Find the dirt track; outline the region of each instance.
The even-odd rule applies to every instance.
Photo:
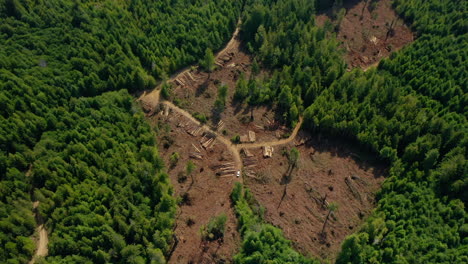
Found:
[[[48,235],[46,230],[41,216],[36,212],[36,217],[38,225],[37,229],[36,229],[39,235],[39,239],[37,242],[37,248],[33,257],[29,263],[30,264],[34,264],[38,257],[45,257],[48,253],[48,246],[47,248],[48,242]],[[39,205],[39,201],[35,201],[33,205],[34,210],[38,210],[37,209]]]
[[[279,140],[263,142],[253,143],[247,143],[235,145],[230,142],[230,140],[221,135],[206,125],[203,125],[191,115],[191,114],[168,101],[162,101],[161,103],[166,105],[175,111],[181,114],[189,119],[198,125],[202,125],[203,130],[207,131],[216,135],[216,139],[218,140],[226,146],[232,154],[235,160],[235,164],[236,170],[241,170],[242,166],[242,161],[239,152],[242,148],[246,148],[250,149],[255,148],[259,148],[265,146],[274,146],[281,145],[289,143],[294,140],[302,124],[303,120],[302,116],[291,134],[287,139],[283,139]],[[151,104],[157,106],[160,101],[154,101],[155,99],[159,100],[160,89],[156,89],[148,95],[142,95],[139,100],[141,100]]]
[[[275,146],[280,145],[287,144],[294,140],[301,126],[303,121],[303,120],[302,116],[301,118],[300,116],[299,121],[291,134],[288,138],[279,140],[263,142],[251,143],[247,143],[236,145],[237,149],[239,150],[243,148],[251,149],[252,148],[257,148],[265,146]]]
[[[234,158],[236,170],[241,170],[242,166],[242,161],[239,153],[242,148],[257,148],[268,145],[269,146],[275,146],[289,143],[294,140],[302,124],[302,116],[289,138],[278,140],[265,142],[261,142],[249,144],[243,144],[235,145],[231,143],[231,140],[218,133],[206,125],[201,126],[204,130],[216,135],[218,140],[225,145],[232,154]],[[202,124],[193,117],[190,113],[168,101],[160,101],[160,94],[161,90],[159,86],[149,93],[143,93],[138,100],[154,108],[160,103],[164,104],[170,107],[170,108],[186,117],[198,125]],[[216,54],[215,58],[217,59],[230,50],[234,45],[239,33],[239,28],[237,28],[233,34],[232,38],[223,49]],[[173,81],[190,69],[187,68],[170,77],[169,81]]]
[[[160,96],[160,85],[159,85],[154,89],[148,93],[146,91],[142,94],[138,100],[141,100],[149,104],[150,106],[155,107],[158,105]],[[217,59],[223,55],[231,49],[235,44],[237,37],[238,37],[240,28],[238,27],[237,27],[231,38],[224,48],[217,53],[216,52],[215,59]],[[191,67],[192,66],[188,66],[176,72],[172,75],[168,81],[174,81],[174,80],[190,71]],[[238,25],[240,25],[240,21],[239,20]],[[177,106],[172,105],[175,107]],[[178,111],[181,113],[183,112]]]
[[[210,132],[216,135],[216,139],[218,140],[226,146],[232,154],[234,158],[235,164],[235,169],[239,171],[242,167],[242,162],[239,153],[238,148],[230,142],[230,140],[220,135],[215,131],[210,128],[206,125],[202,125],[203,130]],[[176,106],[173,103],[166,101],[160,103],[167,105],[175,111],[181,114],[189,119],[198,125],[202,124],[191,115],[191,114],[184,110]]]

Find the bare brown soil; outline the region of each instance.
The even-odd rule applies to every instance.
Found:
[[[190,113],[200,113],[209,118],[207,125],[215,127],[221,119],[225,124],[219,132],[224,132],[225,137],[230,138],[236,135],[242,136],[246,134],[249,130],[255,132],[257,141],[272,141],[290,133],[289,129],[276,122],[274,108],[262,106],[252,108],[244,104],[234,102],[233,97],[235,90],[236,83],[242,72],[247,80],[250,79],[252,58],[243,49],[239,39],[235,37],[229,43],[227,47],[216,56],[217,67],[213,72],[209,73],[196,69],[189,70],[183,74],[177,76],[172,83],[174,88],[173,95],[171,99],[176,105]],[[214,105],[217,97],[218,87],[223,84],[228,85],[228,96],[225,110],[221,114],[217,114],[214,110]],[[250,119],[253,115],[253,121]]]
[[[158,137],[159,151],[164,161],[168,166],[168,172],[175,191],[175,196],[181,199],[175,230],[178,243],[168,263],[217,263],[223,261],[229,264],[240,245],[240,237],[237,231],[237,221],[233,209],[230,204],[229,194],[232,189],[234,181],[239,180],[233,173],[222,176],[215,176],[218,171],[215,166],[234,162],[232,152],[227,150],[225,145],[217,139],[212,147],[205,150],[200,144],[203,132],[196,136],[192,136],[187,133],[188,127],[195,124],[192,120],[171,109],[169,115],[155,115],[150,119],[154,126],[159,128]],[[228,218],[225,235],[223,240],[209,242],[203,241],[200,232],[201,225],[206,225],[212,217],[218,216],[225,213]],[[197,166],[192,174],[193,178],[189,175],[183,182],[178,176],[185,172],[189,159]],[[171,166],[170,156],[175,152],[179,154],[180,158],[174,167]],[[196,149],[200,150],[203,160],[190,159],[189,154],[197,151]],[[168,140],[173,140],[173,144],[168,144]]]
[[[232,103],[236,82],[242,71],[247,80],[250,76],[251,58],[243,51],[236,32],[232,39],[223,50],[216,55],[217,69],[209,74],[193,67],[185,69],[172,76],[168,82],[173,85],[173,95],[169,101],[160,101],[160,87],[142,94],[139,100],[158,134],[159,151],[167,167],[176,195],[180,200],[179,213],[176,222],[175,233],[178,241],[168,263],[230,263],[240,246],[241,238],[236,228],[237,222],[229,197],[234,181],[240,181],[249,186],[259,201],[266,209],[266,220],[283,229],[286,237],[293,241],[295,247],[304,254],[333,260],[344,238],[355,231],[374,206],[373,194],[378,190],[382,181],[383,168],[375,168],[364,162],[359,161],[359,156],[354,148],[345,147],[343,142],[330,143],[307,135],[299,131],[302,119],[294,130],[286,129],[274,121],[274,109],[262,107],[250,109],[245,105]],[[224,213],[228,218],[226,233],[223,240],[207,242],[201,238],[200,228],[208,223],[210,219]],[[292,173],[292,179],[288,184],[284,176],[288,166],[287,158],[281,155],[282,149],[288,150],[300,141],[308,144],[298,146],[300,153],[299,165]],[[228,98],[225,111],[218,117],[212,111],[220,83],[228,86]],[[234,135],[245,135],[250,130],[256,132],[256,142],[233,145],[229,139]],[[340,207],[330,218],[323,234],[321,232],[328,206],[332,201]],[[197,165],[195,171],[182,180],[189,159]],[[210,118],[207,124],[202,124],[191,115],[198,112]],[[273,158],[263,159],[264,146],[274,147]],[[171,156],[174,152],[181,156],[175,165],[171,166]],[[242,169],[243,177],[236,177],[236,173]],[[225,123],[218,127],[219,119]],[[211,143],[206,146],[201,146],[205,142]]]
[[[324,260],[333,260],[338,252],[345,237],[357,231],[374,206],[374,195],[384,179],[385,169],[381,166],[376,166],[362,161],[368,158],[359,153],[356,148],[346,146],[344,142],[333,142],[317,137],[311,137],[301,131],[295,141],[288,144],[274,147],[274,153],[272,158],[264,159],[260,148],[249,150],[254,157],[248,158],[257,160],[256,166],[251,166],[252,176],[246,176],[244,183],[251,189],[259,203],[266,208],[265,219],[269,222],[283,230],[286,237],[292,241],[295,248],[307,256],[311,254]],[[285,176],[289,165],[287,157],[282,155],[283,150],[289,151],[294,146],[301,152],[297,168],[292,171],[290,180]],[[338,205],[338,209],[332,214],[326,226],[324,235],[321,234],[325,219],[328,212],[327,203],[334,203]],[[301,141],[306,143],[301,146],[295,146]]]
[[[390,55],[390,53],[395,52],[414,40],[414,35],[402,19],[400,19],[391,6],[391,0],[378,0],[365,2],[361,0],[346,1],[344,7],[347,11],[338,28],[337,38],[343,45],[346,50],[346,54],[345,59],[349,68],[359,67],[363,69],[377,65],[380,60]],[[317,25],[324,25],[327,20],[336,25],[337,21],[333,21],[332,11],[330,10],[316,17]]]
[[[232,102],[236,82],[240,72],[244,72],[248,79],[250,75],[250,57],[242,51],[236,30],[231,41],[215,56],[219,67],[211,74],[191,68],[187,68],[172,76],[169,81],[174,87],[172,101],[160,101],[160,87],[142,94],[139,99],[142,105],[158,134],[159,151],[164,160],[165,164],[169,164],[169,175],[175,190],[175,196],[180,198],[181,202],[175,228],[175,234],[178,241],[170,258],[170,263],[230,263],[234,255],[240,247],[240,237],[237,231],[237,221],[229,197],[234,181],[243,181],[243,177],[235,177],[242,167],[242,161],[239,153],[241,148],[251,148],[266,144],[273,145],[293,141],[303,120],[297,126],[289,137],[285,138],[292,131],[274,123],[274,112],[265,107],[256,108],[252,111],[244,105],[229,104],[221,117],[224,123],[223,127],[217,127],[218,121],[211,120],[207,125],[202,124],[191,115],[196,112],[202,113],[211,118],[218,85],[222,82],[228,85],[228,103]],[[208,242],[203,240],[200,233],[200,228],[208,223],[210,219],[223,213],[228,216],[227,230],[223,240]],[[239,145],[232,144],[229,139],[234,135],[244,135],[249,130],[256,132],[256,143],[247,143]],[[190,158],[196,165],[196,171],[181,182],[181,177]],[[178,153],[180,157],[175,166],[171,166],[170,156],[174,153]],[[201,144],[213,136],[214,143],[206,148]],[[242,117],[248,117],[249,122],[241,123]],[[254,117],[254,121],[250,122],[251,113]],[[221,61],[228,56],[230,61]],[[219,166],[228,166],[227,170]],[[213,92],[213,96],[206,95]]]

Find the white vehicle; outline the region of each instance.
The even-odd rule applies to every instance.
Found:
[[[240,171],[237,171],[236,174],[237,177],[240,177]]]

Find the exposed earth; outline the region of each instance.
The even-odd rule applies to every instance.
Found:
[[[345,59],[349,68],[354,68],[359,67],[363,69],[377,65],[379,61],[413,41],[415,37],[407,25],[398,16],[391,6],[391,0],[373,0],[365,1],[353,0],[344,2],[345,14],[340,23],[338,15],[339,11],[335,11],[335,16],[331,9],[321,14],[316,17],[316,23],[322,27],[328,20],[334,25],[337,30],[337,39],[342,43],[342,47],[346,50],[346,54]]]
[[[249,151],[258,162],[255,167],[250,169],[253,177],[246,177],[244,184],[250,188],[258,201],[266,209],[265,219],[272,224],[281,228],[287,238],[292,241],[295,248],[305,255],[311,254],[324,260],[333,261],[341,246],[341,242],[349,235],[356,232],[374,207],[374,196],[384,179],[385,169],[381,166],[365,161],[373,158],[366,157],[355,148],[344,142],[327,140],[326,137],[312,136],[301,131],[293,142],[275,147],[273,158],[262,159],[262,150],[259,148]],[[295,146],[300,152],[298,164],[291,174],[291,178],[287,178],[289,165],[287,156],[281,153],[290,151]],[[331,216],[326,226],[324,236],[321,233],[328,210],[328,204],[335,203],[339,207]]]
[[[33,208],[35,212],[36,221],[38,225],[36,229],[36,232],[38,236],[36,244],[37,247],[33,257],[29,263],[30,264],[32,264],[36,262],[39,258],[47,256],[48,252],[48,234],[46,229],[45,228],[42,217],[39,215],[38,211],[39,201],[35,201],[33,204]]]
[[[234,182],[239,181],[251,189],[256,199],[265,209],[265,220],[281,228],[297,250],[306,255],[312,255],[326,261],[333,261],[345,237],[357,231],[375,205],[374,196],[383,181],[386,170],[382,165],[368,161],[373,157],[367,157],[347,142],[336,140],[332,142],[324,136],[311,135],[300,130],[302,119],[292,131],[275,120],[275,106],[250,109],[247,105],[234,103],[233,97],[236,82],[241,73],[248,79],[251,73],[252,58],[243,49],[236,30],[230,42],[215,57],[217,68],[209,74],[196,67],[183,69],[168,80],[172,87],[172,94],[168,101],[160,97],[161,87],[143,93],[139,99],[156,133],[160,153],[168,167],[170,178],[180,205],[175,228],[176,242],[168,263],[230,263],[240,247],[241,239],[237,229],[237,220],[229,198]],[[224,238],[213,241],[202,240],[200,229],[211,219],[224,213],[228,218]],[[347,58],[353,67],[367,67],[376,63],[388,52],[382,51],[377,55],[369,55],[370,48],[360,52],[348,53]],[[215,116],[212,111],[218,88],[220,84],[226,84],[228,88],[226,109],[221,115]],[[286,178],[285,174],[289,165],[287,156],[282,154],[289,152],[295,146],[300,152],[298,164]],[[381,43],[382,35],[377,34],[378,26],[372,34],[378,41],[371,48],[378,51],[397,38],[398,32]],[[362,3],[351,6],[343,21],[342,29],[348,28],[347,23],[353,23],[354,14]],[[350,52],[364,43],[364,38],[347,43]],[[324,224],[330,204],[336,204],[339,208],[331,214],[325,229]],[[363,24],[378,23],[369,21],[372,12],[363,11]],[[233,144],[230,139],[236,135],[244,136],[243,144]],[[194,118],[195,114],[203,114],[209,119],[204,125]],[[190,161],[196,166],[192,174],[187,174],[187,165]],[[389,1],[382,0],[376,9],[388,8]],[[339,36],[348,39],[349,30],[340,31]],[[255,132],[254,140],[245,141],[250,132]],[[381,22],[391,18],[382,17]],[[363,58],[368,55],[369,61]]]

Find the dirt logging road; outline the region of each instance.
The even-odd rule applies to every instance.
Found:
[[[160,99],[161,84],[149,93],[144,92],[138,100],[151,107],[155,110],[160,103],[165,105],[174,111],[184,116],[199,126],[205,131],[215,135],[218,141],[225,145],[234,158],[235,168],[236,172],[242,170],[242,160],[240,154],[240,150],[244,148],[246,149],[259,148],[265,146],[274,146],[286,144],[294,140],[301,126],[303,121],[302,117],[300,117],[299,121],[290,136],[285,139],[263,142],[238,144],[236,145],[232,143],[229,139],[218,133],[218,132],[206,125],[202,124],[189,113],[185,110],[180,108],[169,101]],[[215,61],[227,53],[235,46],[236,40],[239,34],[239,27],[237,27],[230,40],[223,49],[218,52],[215,56]],[[173,82],[185,74],[190,71],[190,67],[187,67],[171,76],[167,82]]]
[[[279,140],[265,142],[249,143],[240,144],[236,145],[237,149],[240,150],[243,148],[249,149],[253,148],[257,148],[267,146],[274,146],[287,144],[291,142],[296,138],[297,134],[300,129],[302,125],[303,120],[302,116],[301,118],[300,116],[299,121],[291,134],[288,138]]]
[[[176,106],[172,103],[168,101],[163,101],[162,104],[166,105],[170,108],[184,116],[196,124],[202,127],[203,130],[211,133],[215,135],[216,135],[216,139],[226,146],[231,153],[234,159],[235,165],[235,169],[237,170],[241,170],[242,166],[242,161],[238,150],[236,146],[231,143],[229,139],[227,139],[206,125],[203,125],[189,113],[186,111]]]
[[[36,220],[38,224],[37,229],[37,233],[38,231],[39,238],[37,242],[37,248],[34,255],[29,263],[29,264],[33,264],[39,257],[43,257],[47,256],[48,252],[48,236],[47,231],[45,228],[42,217],[39,215],[38,211],[39,201],[34,201],[33,206],[34,210],[36,210]]]
[[[289,143],[294,140],[298,132],[301,127],[303,120],[302,116],[291,134],[288,138],[279,140],[263,142],[253,143],[247,143],[235,145],[228,139],[206,125],[201,124],[198,120],[193,117],[190,113],[185,110],[180,108],[172,103],[168,101],[163,101],[159,102],[160,96],[160,89],[156,89],[148,94],[143,94],[140,100],[155,107],[160,103],[165,105],[187,118],[197,125],[201,126],[204,131],[209,132],[215,135],[217,140],[226,146],[226,147],[231,153],[234,159],[235,165],[235,169],[239,171],[242,169],[242,160],[240,156],[240,150],[244,148],[249,149],[255,148],[259,148],[265,146],[274,146],[281,145]]]

